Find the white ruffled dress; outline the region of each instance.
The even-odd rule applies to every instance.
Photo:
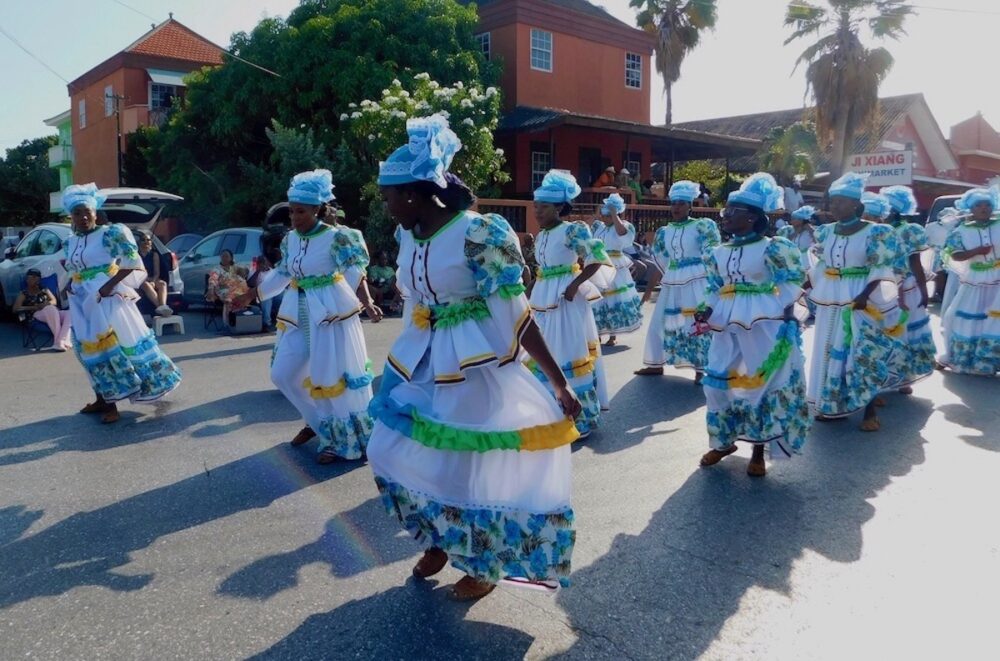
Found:
[[[944,251],[945,266],[950,271],[949,285],[954,279],[957,283],[954,295],[947,302],[942,314],[946,352],[940,361],[955,372],[991,376],[1000,372],[1000,255],[997,248],[1000,243],[1000,220],[993,220],[986,224],[966,222],[958,226],[949,234]],[[966,261],[957,261],[951,258],[952,253],[970,250],[985,245],[993,246],[992,252],[986,255],[977,255]]]
[[[707,425],[712,449],[724,449],[739,441],[767,445],[772,459],[787,458],[800,451],[811,425],[804,376],[804,360],[798,322],[785,320],[785,310],[802,296],[801,286],[805,278],[800,249],[784,238],[762,238],[750,243],[727,243],[715,249],[709,265],[707,304],[713,311],[708,321],[712,329],[707,368],[703,382],[707,403]]]
[[[261,300],[270,298],[287,289],[278,312],[277,332],[271,364],[271,380],[295,407],[319,438],[319,452],[329,451],[344,459],[360,459],[363,454],[373,425],[367,409],[372,396],[371,382],[373,378],[359,315],[361,306],[355,292],[368,263],[368,252],[360,232],[341,226],[333,227],[320,223],[309,233],[289,232],[282,244],[282,262],[262,277],[258,289]]]
[[[903,338],[906,318],[899,309],[896,275],[900,250],[897,235],[890,226],[865,222],[865,227],[850,236],[836,234],[834,223],[817,227],[815,252],[818,260],[810,273],[810,300],[817,306],[813,352],[808,382],[808,397],[816,412],[826,417],[843,417],[864,408],[881,392],[897,388],[901,384],[903,367],[908,356]],[[854,310],[853,301],[871,281],[879,283],[870,296],[866,310]]]
[[[521,338],[532,318],[521,279],[523,262],[516,234],[504,220],[464,211],[428,239],[418,239],[409,231],[401,231],[397,276],[412,298],[412,318],[391,348],[379,391],[370,408],[376,420],[367,455],[386,508],[419,542],[445,550],[454,566],[479,580],[494,582],[505,579],[567,584],[575,535],[572,510],[570,444],[579,434],[549,393],[521,362]]]
[[[181,381],[181,372],[160,349],[153,333],[146,325],[136,306],[139,297],[135,290],[147,276],[132,233],[125,225],[112,224],[97,227],[89,233],[70,235],[64,248],[66,269],[72,280],[72,292],[69,299],[74,351],[87,373],[94,391],[109,403],[129,399],[133,401],[153,401],[172,391]],[[120,268],[135,270],[117,285],[111,297],[101,298],[98,291]]]
[[[646,339],[643,361],[645,365],[656,367],[666,365],[703,370],[707,362],[711,338],[708,334],[694,335],[694,313],[706,301],[707,276],[706,265],[716,247],[720,245],[721,239],[716,223],[710,219],[690,219],[671,223],[658,229],[655,235],[652,248],[653,259],[661,273],[661,288]]]
[[[915,276],[910,267],[909,259],[913,255],[919,255],[925,277],[933,277],[932,269],[934,256],[924,227],[914,223],[904,222],[894,227],[900,250],[898,273],[900,279],[899,295],[906,309],[902,314],[906,315],[906,329],[903,337],[910,357],[902,365],[900,386],[908,386],[930,376],[934,371],[935,365],[936,349],[930,324],[930,316],[926,307],[920,307],[921,294]]]
[[[539,231],[535,243],[535,251],[538,268],[530,299],[530,305],[542,334],[553,356],[580,400],[583,410],[576,419],[577,427],[581,434],[586,434],[598,427],[602,405],[598,381],[598,362],[600,358],[599,336],[590,301],[596,301],[601,297],[598,288],[588,281],[581,286],[572,302],[565,299],[564,292],[581,271],[580,261],[585,266],[597,263],[611,268],[603,243],[594,239],[589,229],[581,223],[560,222],[557,226]],[[537,377],[551,390],[551,386],[543,373],[529,359],[528,364]]]
[[[607,225],[598,219],[591,227],[593,237],[604,244],[607,254],[615,270],[612,280],[600,292],[602,298],[593,305],[596,324],[601,335],[614,335],[631,333],[639,329],[642,323],[641,297],[638,293],[630,271],[632,261],[624,252],[625,248],[631,247],[635,241],[636,231],[632,223],[624,222],[627,229],[626,235],[619,235],[614,225]]]

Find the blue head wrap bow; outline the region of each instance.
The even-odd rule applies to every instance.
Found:
[[[331,171],[324,169],[318,169],[313,171],[303,172],[295,175],[292,179],[287,194],[288,202],[317,206],[335,199],[333,193],[334,186]]]
[[[610,195],[602,202],[601,213],[603,215],[610,215],[614,212],[616,212],[620,215],[626,211],[626,203],[620,194],[615,193]]]
[[[828,192],[830,196],[841,196],[846,197],[860,201],[869,175],[865,173],[848,172],[843,175],[832,183],[829,188]]]
[[[70,214],[75,207],[83,205],[95,211],[102,207],[107,197],[106,195],[100,192],[95,183],[89,183],[82,185],[70,185],[62,192],[62,202],[63,208],[66,214]]]
[[[975,188],[970,190],[965,193],[956,201],[954,206],[961,211],[967,213],[971,211],[972,207],[981,202],[988,202],[994,212],[1000,209],[1000,190],[996,187],[989,188]]]
[[[880,188],[879,194],[887,199],[893,210],[904,216],[914,215],[917,211],[917,201],[910,187],[901,185],[896,185]]]
[[[740,203],[760,209],[767,213],[784,208],[783,189],[769,173],[759,172],[747,178],[741,185],[739,190],[730,193],[727,200],[729,204]]]
[[[809,205],[805,205],[800,207],[791,213],[791,218],[808,222],[813,218],[816,213],[815,208]]]
[[[440,113],[429,117],[409,119],[407,123],[409,142],[392,153],[387,160],[380,164],[378,184],[382,186],[402,185],[419,181],[433,181],[442,189],[447,187],[445,176],[456,154],[461,149],[462,144],[458,137],[450,128],[447,120]]]
[[[678,201],[685,202],[689,204],[701,194],[701,186],[695,182],[687,180],[676,181],[670,188],[668,195],[668,199],[672,202]]]
[[[892,209],[890,199],[881,194],[865,191],[860,200],[864,207],[864,214],[880,219],[884,219],[888,217]]]
[[[574,176],[569,172],[557,170],[551,170],[544,177],[540,187],[534,191],[534,201],[556,204],[568,203],[577,197],[582,191]]]

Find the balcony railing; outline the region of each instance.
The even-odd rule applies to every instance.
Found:
[[[48,155],[49,167],[56,168],[73,165],[73,148],[69,145],[54,145],[48,151]]]

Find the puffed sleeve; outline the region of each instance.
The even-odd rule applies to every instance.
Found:
[[[771,278],[777,289],[779,299],[783,307],[787,307],[797,301],[802,295],[801,287],[805,279],[805,272],[802,262],[801,253],[795,244],[782,237],[777,237],[770,240],[769,244],[765,251],[765,261],[771,273]]]
[[[331,252],[337,269],[344,277],[352,291],[357,289],[363,277],[370,262],[370,258],[367,247],[361,232],[348,228],[338,228],[331,246]]]
[[[898,235],[894,229],[887,225],[878,224],[873,226],[869,232],[866,248],[866,264],[869,270],[867,282],[884,281],[894,282],[899,263],[900,247]]]
[[[790,240],[793,238],[795,229],[790,225],[786,225],[778,229],[776,236],[779,237]]]
[[[288,238],[287,235],[282,239],[280,249],[282,256],[281,261],[270,270],[262,273],[258,279],[257,289],[259,300],[265,300],[274,297],[285,290],[291,281],[291,276],[287,268],[286,261],[288,253]]]
[[[696,228],[701,244],[701,252],[706,265],[712,257],[714,249],[721,244],[721,236],[716,223],[710,219],[701,219],[696,223]]]
[[[666,267],[670,260],[669,249],[667,245],[666,238],[667,226],[659,228],[655,233],[651,248],[651,252],[654,260],[661,271],[665,271]]]
[[[635,242],[637,232],[635,226],[629,222],[625,222],[625,224],[627,231],[625,235],[620,237],[623,245],[628,246]]]
[[[969,271],[969,260],[960,261],[952,258],[952,255],[957,252],[963,252],[969,249],[965,244],[961,225],[951,230],[947,236],[943,250],[943,262],[947,270],[964,277]]]
[[[133,271],[120,282],[127,287],[138,288],[146,280],[147,274],[135,240],[131,231],[127,226],[120,224],[113,224],[108,226],[102,238],[102,243],[112,259],[116,261],[119,267],[123,269],[132,269]]]
[[[566,232],[566,246],[575,252],[579,259],[583,261],[584,266],[596,264],[612,265],[603,242],[594,238],[590,230],[586,227],[577,223],[569,223]]]
[[[710,308],[717,309],[719,302],[719,292],[724,284],[724,280],[721,275],[718,265],[718,258],[714,249],[706,261],[706,277],[707,281],[706,288],[706,298],[705,305]]]

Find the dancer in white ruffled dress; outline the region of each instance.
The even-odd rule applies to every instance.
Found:
[[[617,335],[634,332],[640,328],[642,321],[642,303],[630,271],[633,262],[623,251],[633,245],[636,235],[635,226],[621,218],[626,209],[625,200],[616,192],[604,200],[601,207],[601,218],[590,227],[594,238],[603,242],[608,256],[615,269],[613,278],[601,292],[601,299],[594,304],[594,312],[599,334],[609,336],[606,346],[615,346]]]

